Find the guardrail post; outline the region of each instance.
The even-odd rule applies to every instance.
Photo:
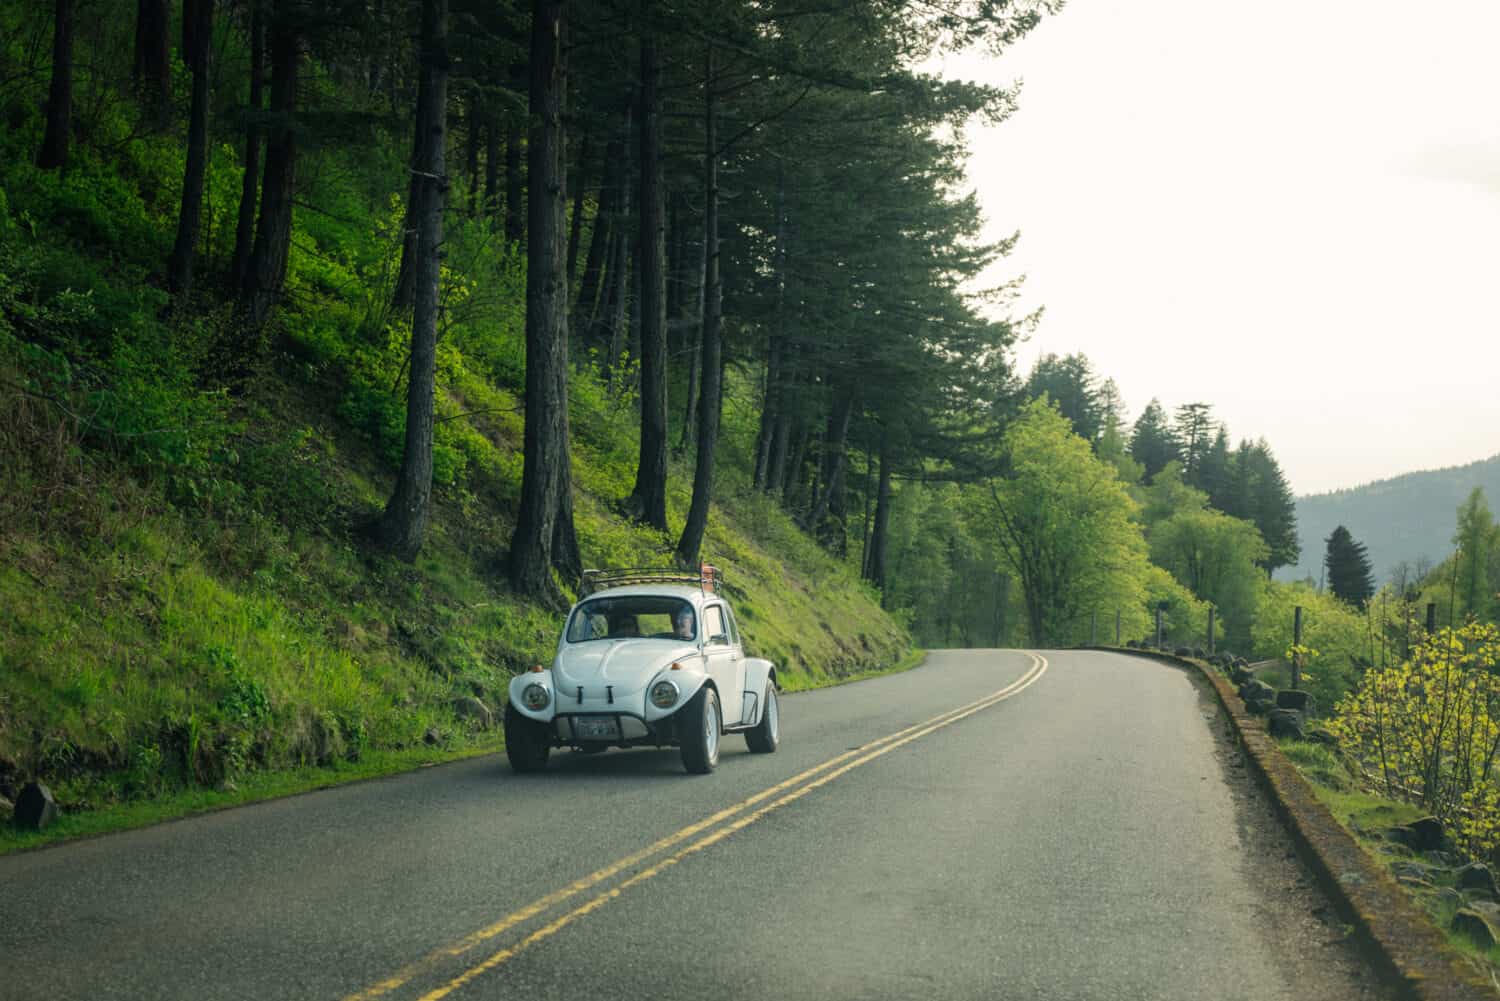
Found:
[[[1090,638],[1089,643],[1091,647],[1097,645],[1097,611],[1091,611],[1090,616]]]
[[[1302,646],[1303,630],[1303,607],[1297,605],[1294,609],[1294,646],[1298,647]],[[1298,650],[1292,660],[1292,689],[1300,689],[1301,671],[1301,654]]]

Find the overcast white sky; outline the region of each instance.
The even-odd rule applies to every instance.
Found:
[[[1153,395],[1169,408],[1198,399],[1212,403],[1234,437],[1267,437],[1297,493],[1320,492],[1414,470],[1465,463],[1500,451],[1500,1],[1428,0],[1422,4],[1341,0],[1228,4],[1189,0],[1074,0],[1000,60],[970,54],[945,64],[946,75],[1002,83],[1024,78],[1020,112],[998,128],[973,130],[971,173],[995,238],[1021,229],[1019,247],[990,280],[1026,273],[1024,308],[1047,307],[1039,330],[1017,351],[1024,372],[1042,352],[1084,353],[1120,386],[1132,421]]]

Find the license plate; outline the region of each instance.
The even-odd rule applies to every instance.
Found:
[[[611,717],[574,717],[573,722],[575,738],[581,740],[619,740],[619,731],[617,721]]]

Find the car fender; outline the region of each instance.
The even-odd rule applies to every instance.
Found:
[[[699,657],[677,661],[678,670],[665,669],[655,675],[645,689],[645,719],[649,722],[654,722],[673,715],[684,707],[710,679],[704,668],[706,661]],[[666,709],[657,708],[650,700],[650,690],[660,680],[670,680],[679,688],[679,698],[674,705]],[[724,693],[720,693],[721,701]]]
[[[557,699],[557,693],[550,668],[540,671],[530,671],[514,676],[509,683],[508,695],[510,703],[520,714],[535,720],[550,723],[555,718]],[[522,694],[525,688],[532,684],[541,684],[548,690],[550,697],[547,706],[538,712],[527,708],[522,700]]]
[[[773,664],[768,660],[757,658],[747,658],[745,662],[745,691],[755,697],[754,719],[746,725],[757,725],[764,707],[764,693],[768,685],[775,685],[778,691],[780,687],[776,677],[776,670]]]

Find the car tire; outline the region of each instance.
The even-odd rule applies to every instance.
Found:
[[[705,683],[683,709],[679,721],[680,748],[682,761],[686,771],[692,774],[707,774],[713,771],[718,761],[720,740],[722,733],[722,714],[717,692]]]
[[[779,709],[775,684],[768,683],[763,699],[764,706],[759,723],[744,734],[750,753],[763,754],[775,753],[780,743],[779,718]]]
[[[529,773],[544,770],[550,754],[551,741],[547,726],[522,714],[511,704],[507,702],[504,718],[504,733],[506,754],[513,770],[518,773]]]

